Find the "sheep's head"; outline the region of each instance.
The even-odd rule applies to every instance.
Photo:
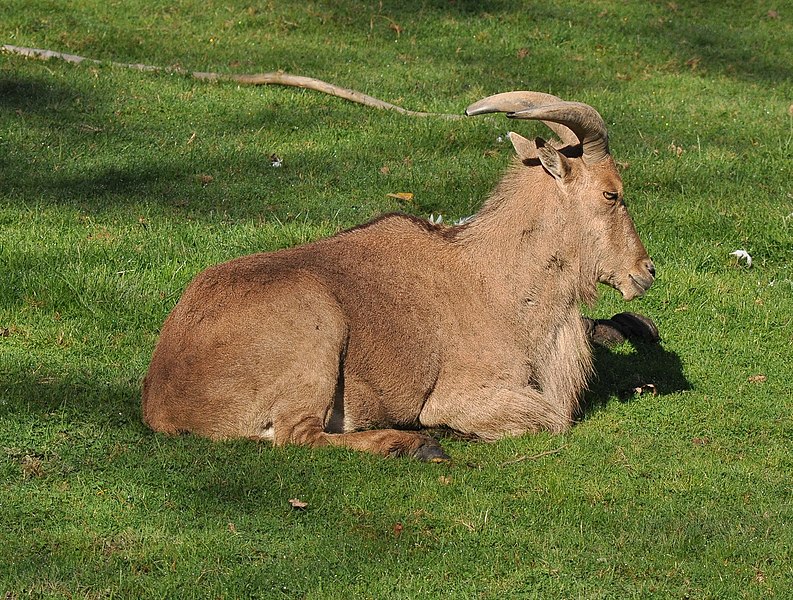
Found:
[[[580,251],[586,255],[584,263],[595,272],[597,280],[616,288],[627,301],[644,294],[654,281],[655,269],[626,209],[621,178],[616,165],[609,152],[605,123],[595,109],[585,104],[564,101],[552,95],[535,92],[509,92],[488,97],[468,107],[466,115],[503,112],[510,118],[540,120],[555,132],[563,143],[559,148],[540,139],[530,140],[511,132],[510,139],[519,157],[526,164],[541,165],[547,175],[553,179],[570,212],[568,223],[575,223],[580,233]]]

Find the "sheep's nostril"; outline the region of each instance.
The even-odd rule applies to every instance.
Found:
[[[652,261],[647,261],[645,265],[650,274],[654,277],[656,276],[656,272],[654,264]]]

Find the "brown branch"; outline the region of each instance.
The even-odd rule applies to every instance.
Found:
[[[313,78],[285,73],[281,71],[255,74],[226,74],[210,72],[192,72],[176,67],[161,67],[135,63],[121,63],[113,61],[102,61],[71,54],[42,49],[3,45],[2,50],[9,53],[45,60],[54,58],[75,64],[86,62],[94,64],[108,64],[112,66],[150,72],[161,72],[187,75],[202,81],[229,81],[246,85],[277,85],[303,88],[338,97],[352,102],[379,109],[395,111],[408,116],[423,117],[437,117],[447,119],[460,119],[463,115],[424,112],[409,110],[357,91],[341,87]]]

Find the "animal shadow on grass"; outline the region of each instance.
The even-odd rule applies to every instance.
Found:
[[[582,417],[604,405],[612,397],[616,395],[620,401],[627,401],[639,395],[664,395],[692,389],[684,373],[682,362],[676,353],[665,349],[662,344],[637,341],[630,341],[612,348],[594,345],[594,363],[595,373],[582,402]]]
[[[21,422],[30,421],[38,428],[47,429],[48,424],[60,423],[59,427],[68,428],[88,425],[99,430],[123,430],[133,424],[139,434],[147,431],[140,417],[139,398],[139,387],[136,381],[109,383],[82,372],[50,373],[43,367],[33,373],[28,372],[11,374],[7,379],[0,380],[0,396],[3,400],[0,410],[0,415],[16,415]]]
[[[91,95],[74,87],[42,77],[16,77],[0,76],[0,110],[21,113],[32,113],[48,119],[54,119],[54,113],[57,108],[73,105],[76,101],[82,104],[92,104],[96,99]]]

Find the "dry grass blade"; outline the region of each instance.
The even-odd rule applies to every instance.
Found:
[[[565,444],[553,450],[546,451],[533,455],[524,455],[508,461],[501,463],[500,467],[502,467],[521,462],[528,460],[536,460],[548,456],[560,453],[562,451],[568,446]]]

